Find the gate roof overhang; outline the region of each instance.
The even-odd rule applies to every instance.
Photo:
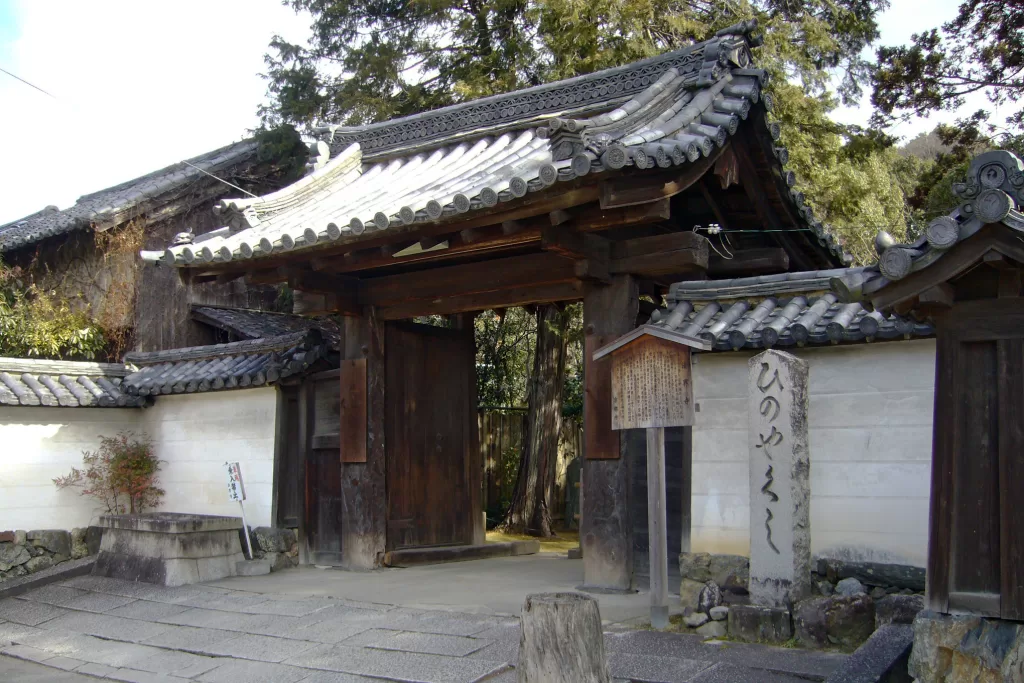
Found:
[[[192,280],[224,282],[242,276],[255,283],[285,282],[303,294],[304,312],[361,310],[366,305],[378,306],[388,318],[581,298],[583,283],[627,273],[641,277],[653,291],[685,278],[731,276],[840,266],[850,260],[829,230],[813,217],[786,166],[787,151],[778,145],[779,125],[770,121],[771,98],[762,90],[767,74],[752,65],[753,23],[744,23],[723,31],[710,40],[651,59],[573,79],[360,128],[325,127],[313,148],[312,173],[295,184],[263,197],[227,200],[216,206],[225,226],[162,251],[143,252],[144,259],[179,268]],[[713,252],[698,228],[722,241],[719,228],[734,236]]]

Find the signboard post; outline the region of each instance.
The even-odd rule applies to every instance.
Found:
[[[612,430],[645,429],[647,438],[647,464],[651,625],[661,630],[668,626],[667,525],[665,467],[665,427],[692,426],[694,419],[693,393],[691,379],[691,348],[705,350],[710,347],[705,341],[671,333],[647,324],[595,352],[595,360],[607,355],[612,357]]]
[[[243,524],[244,534],[249,553],[250,558],[254,557],[249,533],[249,529],[245,515],[243,502],[245,499],[245,492],[239,462],[225,463],[228,473],[229,480],[228,485],[229,498],[238,502],[240,507]]]

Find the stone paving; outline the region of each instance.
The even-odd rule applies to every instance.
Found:
[[[261,682],[346,683],[382,680],[433,683],[514,680],[520,630],[516,617],[417,609],[316,596],[265,594],[205,585],[168,588],[85,575],[0,601],[0,680],[18,681],[16,669],[4,667],[12,658],[83,676],[135,683],[257,683]],[[616,679],[663,683],[794,683],[823,679],[843,662],[846,656],[732,643],[707,644],[694,636],[622,629],[605,633],[611,673]]]

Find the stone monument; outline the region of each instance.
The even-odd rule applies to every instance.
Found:
[[[810,594],[811,582],[809,457],[808,448],[808,364],[791,354],[768,349],[749,361],[750,511],[750,598],[754,605],[771,608],[788,608]]]

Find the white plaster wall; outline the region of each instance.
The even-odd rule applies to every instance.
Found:
[[[145,409],[17,407],[0,407],[0,529],[68,529],[88,525],[106,510],[75,490],[58,491],[51,481],[82,465],[82,451],[97,449],[100,436],[113,436],[122,430],[148,434],[163,465],[158,483],[166,492],[160,510],[238,516],[238,504],[228,500],[225,461],[240,461],[247,497],[244,508],[250,526],[270,525],[272,516],[273,473],[277,395],[275,387],[158,397],[152,407]]]
[[[925,565],[927,546],[935,340],[915,340],[808,349],[784,349],[810,362],[810,410],[809,423],[812,553],[821,556]],[[699,408],[693,430],[692,551],[699,552],[749,554],[748,433],[746,398],[747,362],[752,353],[707,353],[694,356],[694,393]]]
[[[161,396],[142,415],[141,427],[153,440],[157,454],[164,462],[160,480],[166,494],[160,509],[166,511],[239,516],[239,505],[228,498],[225,462],[240,462],[246,492],[245,511],[250,526],[271,525],[277,394],[273,386],[250,389],[206,393]]]
[[[58,491],[52,482],[53,478],[68,474],[73,466],[81,468],[83,451],[97,449],[100,436],[115,436],[119,431],[136,430],[141,411],[133,409],[102,408],[13,407],[4,406],[0,408],[0,531],[10,529],[69,529],[89,525],[104,509],[91,498],[83,497],[74,489]]]

